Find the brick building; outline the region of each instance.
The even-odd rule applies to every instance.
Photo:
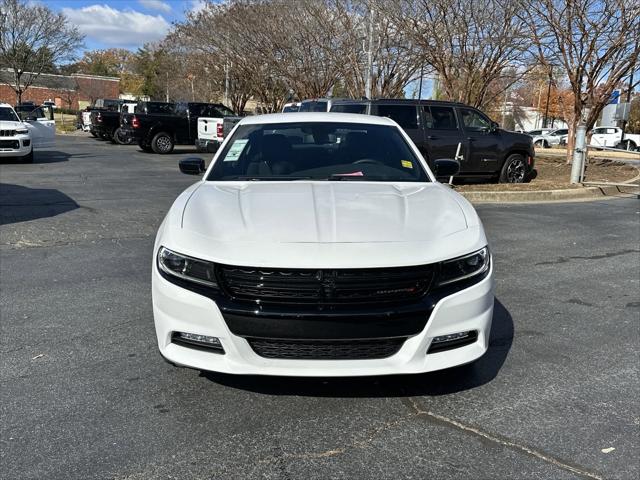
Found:
[[[64,108],[81,109],[91,104],[98,98],[118,98],[120,93],[120,81],[118,77],[108,77],[80,74],[73,74],[69,76],[49,74],[40,74],[22,95],[22,101],[32,101],[37,104],[50,100],[55,102],[56,106]],[[0,69],[0,103],[4,102],[14,105],[16,101],[16,95],[14,91],[8,84],[13,81],[13,72],[8,69]]]

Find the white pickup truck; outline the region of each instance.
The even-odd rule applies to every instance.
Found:
[[[217,117],[200,117],[197,121],[197,127],[198,137],[196,141],[196,148],[200,151],[204,151],[212,153],[218,149],[225,137],[242,118],[234,115],[232,111],[221,105],[218,109],[223,116]]]
[[[592,147],[607,147],[618,148],[628,150],[637,150],[640,146],[640,135],[627,133],[624,134],[624,142],[622,139],[622,129],[618,127],[605,126],[593,128],[590,145]]]

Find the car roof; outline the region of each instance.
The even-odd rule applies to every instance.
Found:
[[[0,107],[8,107],[13,108],[10,104],[4,103],[0,103]]]
[[[337,99],[333,101],[333,105],[342,104],[365,104],[369,103],[382,104],[396,104],[419,105],[434,105],[461,106],[470,107],[469,105],[459,102],[443,100],[419,99],[403,99],[381,98],[368,99],[364,98],[365,99]]]
[[[310,123],[321,122],[334,122],[377,125],[397,126],[396,122],[389,118],[358,114],[326,112],[291,112],[289,113],[282,113],[259,115],[247,117],[243,118],[239,123],[243,125],[286,123],[306,122]]]

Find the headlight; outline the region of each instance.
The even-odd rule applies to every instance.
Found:
[[[158,254],[158,265],[161,270],[167,274],[181,279],[212,287],[217,287],[213,263],[180,254],[172,251],[164,247],[160,247]]]
[[[18,135],[27,135],[29,132],[29,130],[25,128],[18,128],[20,129],[16,129],[15,132]]]
[[[444,285],[469,278],[486,272],[490,266],[490,256],[488,246],[471,254],[441,263],[441,271],[438,280],[438,285]]]

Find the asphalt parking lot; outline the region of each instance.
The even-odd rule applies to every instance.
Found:
[[[611,199],[585,203],[478,206],[494,251],[497,285],[495,313],[489,352],[474,365],[426,375],[347,379],[311,379],[228,376],[175,368],[162,361],[157,351],[151,311],[150,286],[151,250],[156,229],[176,195],[195,179],[178,173],[177,160],[191,154],[184,149],[167,156],[146,154],[131,146],[116,146],[89,137],[58,137],[55,150],[37,153],[34,165],[6,164],[0,165],[1,449],[0,476],[4,479],[159,479],[173,478],[366,479],[430,478],[445,479],[636,479],[640,472],[639,352],[640,290],[640,202],[636,199]]]

